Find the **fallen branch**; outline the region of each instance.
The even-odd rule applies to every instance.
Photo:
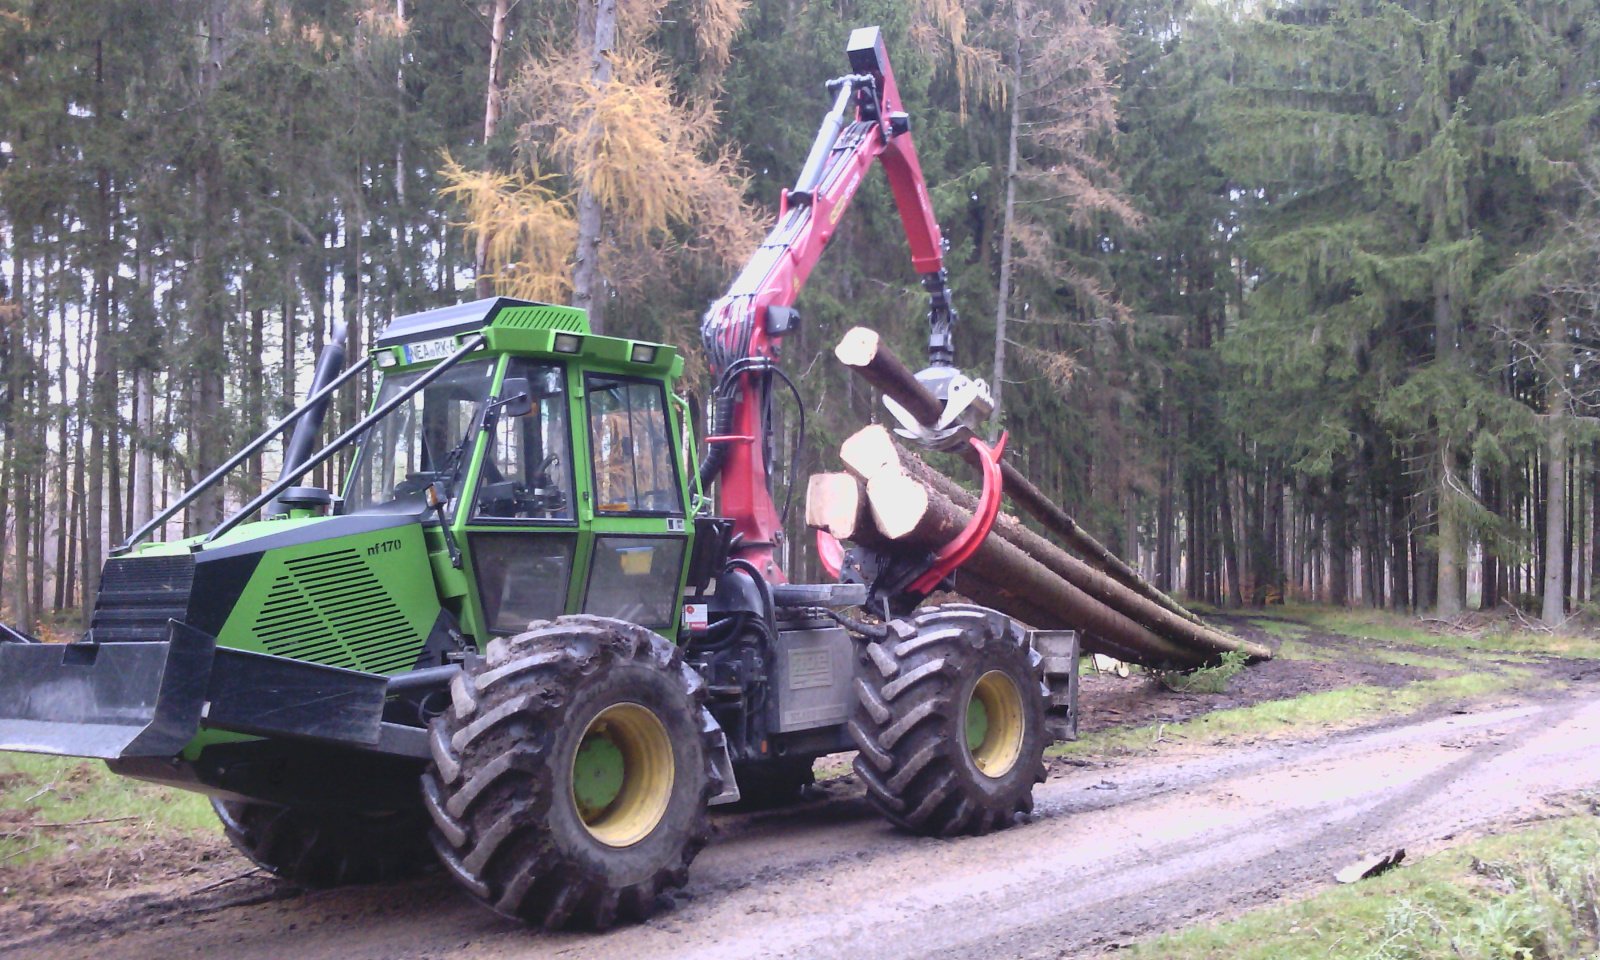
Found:
[[[73,828],[92,825],[132,821],[140,819],[134,815],[117,817],[87,819],[67,822],[45,823],[31,823],[23,825],[30,829],[56,829]]]

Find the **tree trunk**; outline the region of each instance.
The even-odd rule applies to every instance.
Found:
[[[1556,627],[1566,620],[1567,502],[1568,415],[1566,383],[1569,350],[1564,325],[1554,322],[1547,361],[1552,372],[1547,390],[1549,407],[1547,415],[1546,502],[1544,535],[1546,560],[1542,592],[1541,619],[1547,626]]]
[[[600,250],[604,227],[603,209],[599,198],[585,185],[580,189],[577,204],[577,240],[573,281],[573,305],[587,311],[591,329],[597,334],[604,333],[605,279],[600,269]],[[598,88],[610,83],[613,73],[610,55],[615,45],[616,29],[616,0],[593,0],[592,20],[589,19],[591,0],[583,0],[583,18],[579,43],[589,50],[590,81]]]
[[[213,470],[226,456],[227,423],[224,382],[226,367],[225,335],[228,300],[218,225],[228,222],[222,182],[224,171],[218,144],[207,143],[199,159],[195,190],[200,225],[196,241],[192,291],[196,302],[194,363],[197,382],[189,419],[195,430],[196,449],[191,476],[196,480]],[[214,112],[210,103],[220,87],[227,47],[229,0],[209,0],[206,9],[207,39],[199,76],[201,107],[210,121]],[[191,531],[199,532],[222,521],[224,504],[222,484],[216,484],[201,494],[191,508]]]
[[[1010,112],[1005,197],[1001,233],[1000,263],[996,310],[995,339],[991,388],[994,406],[990,421],[991,438],[999,435],[1002,415],[1012,263],[1016,184],[1018,173],[1018,135],[1019,131],[1022,69],[1021,51],[1023,24],[1021,1],[1013,0],[1014,26],[1012,52],[1012,85],[1010,93]]]
[[[486,152],[496,134],[501,112],[503,93],[502,64],[506,30],[511,0],[494,0],[491,21],[489,58],[487,75],[483,132],[483,142]],[[475,293],[478,298],[493,296],[493,282],[488,269],[487,258],[490,236],[481,230],[477,239],[474,262],[475,272]]]

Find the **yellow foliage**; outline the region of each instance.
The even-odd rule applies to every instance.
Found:
[[[938,60],[948,58],[957,83],[960,118],[965,120],[969,95],[975,92],[983,103],[997,103],[1004,100],[1006,89],[999,55],[996,51],[968,42],[967,4],[960,0],[915,0],[912,7],[911,38],[924,52]]]
[[[598,85],[568,58],[547,57],[527,68],[519,83],[519,101],[535,108],[523,139],[537,143],[540,131],[550,132],[545,147],[571,176],[576,190],[588,189],[607,212],[608,229],[626,244],[657,239],[675,225],[695,225],[703,239],[703,248],[731,263],[742,257],[753,238],[755,220],[743,201],[744,180],[735,154],[727,147],[706,156],[717,119],[709,103],[676,103],[668,77],[655,56],[644,50],[613,55],[613,79]]]
[[[575,215],[570,201],[550,188],[540,175],[500,174],[465,169],[446,152],[440,175],[446,184],[439,193],[464,205],[468,220],[453,225],[466,228],[469,238],[488,235],[487,266],[498,293],[519,298],[561,302],[571,290],[571,267],[577,232]]]
[[[717,119],[713,104],[717,79],[730,61],[730,48],[749,0],[616,0],[616,41],[607,59],[609,78],[597,79],[589,44],[550,42],[524,65],[509,91],[509,106],[520,115],[518,162],[535,174],[524,176],[465,171],[447,158],[445,194],[465,204],[470,232],[489,237],[488,265],[501,292],[550,298],[569,290],[577,234],[575,212],[578,198],[588,192],[603,210],[600,269],[612,290],[634,293],[660,282],[689,257],[709,257],[730,265],[743,259],[755,242],[758,219],[742,198],[746,182],[734,149],[715,146]],[[664,22],[692,15],[701,68],[689,90],[680,91],[650,42]],[[537,175],[539,169],[560,171],[560,185]]]
[[[731,45],[741,25],[744,12],[750,0],[693,0],[694,20],[696,31],[696,41],[703,69],[719,77],[731,61]]]
[[[1070,386],[1080,367],[1075,358],[1068,353],[1034,347],[1008,340],[1008,345],[1020,360],[1033,369],[1059,390],[1064,391]]]

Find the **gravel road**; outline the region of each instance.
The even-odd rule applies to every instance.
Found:
[[[256,877],[199,894],[176,890],[80,912],[42,908],[27,930],[0,930],[0,954],[10,957],[224,958],[228,960],[349,960],[353,958],[561,958],[605,960],[656,958],[982,958],[1091,956],[1113,945],[1309,890],[1361,855],[1403,846],[1415,856],[1455,838],[1538,815],[1552,795],[1600,786],[1600,685],[1590,680],[1562,693],[1295,743],[1268,742],[1210,752],[1089,767],[1060,766],[1040,789],[1033,821],[986,837],[946,841],[913,838],[886,827],[852,791],[786,811],[721,819],[720,836],[700,857],[675,907],[646,924],[601,935],[550,935],[522,930],[468,901],[439,875],[396,886],[292,895]]]

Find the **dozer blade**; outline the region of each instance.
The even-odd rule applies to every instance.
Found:
[[[68,644],[0,643],[0,750],[112,759],[127,757],[168,757],[177,754],[197,731],[215,651],[215,639],[199,631],[172,621],[166,641]]]

